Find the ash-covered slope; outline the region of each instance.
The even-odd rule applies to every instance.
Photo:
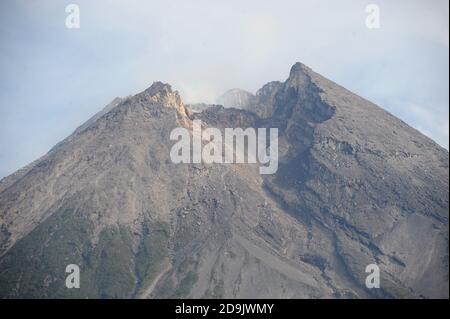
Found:
[[[299,298],[448,297],[448,153],[430,140],[380,108],[316,74],[302,64],[295,64],[286,82],[271,82],[259,90],[245,110],[227,109],[217,106],[192,115],[186,110],[178,94],[162,83],[155,83],[142,93],[116,102],[113,107],[93,118],[42,158],[0,182],[0,297],[176,298],[181,297]],[[260,175],[256,166],[245,164],[173,164],[169,158],[171,129],[181,126],[190,128],[193,118],[200,118],[210,127],[279,127],[280,167],[275,175]],[[65,288],[66,264],[78,264],[81,270],[81,289]],[[366,265],[378,264],[381,272],[381,289],[365,289]]]
[[[277,175],[266,180],[266,186],[285,206],[295,216],[316,227],[332,231],[335,252],[356,282],[360,282],[365,275],[361,270],[372,261],[379,265],[382,272],[382,286],[391,296],[403,296],[409,291],[413,295],[436,297],[448,296],[448,152],[426,137],[380,108],[320,76],[301,64],[296,64],[291,71],[290,77],[276,93],[272,119],[284,130],[287,147],[286,153]]]

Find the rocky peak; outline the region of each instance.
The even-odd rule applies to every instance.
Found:
[[[289,77],[287,81],[288,86],[291,87],[305,88],[308,87],[311,82],[311,74],[312,70],[310,68],[299,62],[296,62],[292,67],[290,71]]]
[[[146,96],[150,100],[155,103],[160,103],[167,107],[172,107],[177,108],[181,106],[182,102],[180,97],[178,91],[173,91],[170,85],[165,83],[159,82],[154,82],[151,86],[142,92],[141,94]]]
[[[294,74],[303,73],[307,74],[307,73],[311,72],[311,69],[305,65],[299,62],[296,62],[291,68],[290,72],[290,76],[292,76]]]
[[[139,97],[143,98],[148,101],[152,104],[161,105],[165,107],[177,109],[177,117],[184,125],[187,120],[189,116],[184,104],[178,92],[179,91],[173,91],[171,85],[157,81],[155,82],[148,88],[141,93],[138,94]]]

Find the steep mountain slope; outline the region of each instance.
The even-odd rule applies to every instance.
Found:
[[[115,102],[82,126],[42,158],[0,182],[0,297],[176,298],[181,297],[301,298],[448,297],[448,152],[429,139],[375,105],[355,95],[298,63],[291,70],[289,78],[284,82],[271,82],[258,91],[242,110],[214,106],[194,115],[187,111],[178,95],[168,85],[157,82],[144,92]],[[173,164],[170,159],[170,132],[179,125],[191,129],[191,121],[196,118],[213,127],[277,127],[279,131],[280,166],[275,175],[260,175],[256,164]],[[65,284],[65,266],[72,263],[81,266],[81,289],[66,289]],[[381,289],[365,288],[366,265],[377,263],[381,271]]]

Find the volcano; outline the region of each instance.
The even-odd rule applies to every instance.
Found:
[[[0,181],[0,297],[5,298],[449,298],[448,250],[449,184],[449,152],[378,106],[323,77],[301,63],[295,63],[286,82],[269,82],[254,94],[236,89],[218,100],[227,102],[193,112],[168,84],[157,82],[141,93],[124,98],[117,98],[41,158]],[[278,128],[278,172],[270,175],[259,175],[258,164],[174,163],[170,160],[171,131],[179,126],[191,131],[193,120],[201,120],[204,126],[218,128]],[[67,264],[79,265],[80,288],[68,289],[65,284]],[[376,264],[380,271],[380,288],[367,288],[366,283],[366,266]]]

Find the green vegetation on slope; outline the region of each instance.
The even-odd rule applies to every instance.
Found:
[[[144,222],[143,233],[143,239],[136,258],[136,272],[140,282],[140,289],[144,288],[151,284],[154,279],[163,268],[164,260],[166,260],[168,256],[169,227],[166,223],[158,222],[152,223],[147,220]]]
[[[63,297],[73,298],[91,295],[93,288],[90,281],[85,281],[82,274],[83,289],[66,289],[65,284],[66,273],[65,269],[68,264],[77,264],[81,268],[84,263],[84,254],[90,247],[89,235],[92,231],[93,227],[90,222],[68,211],[54,215],[17,243],[0,261],[0,297],[42,298]]]
[[[142,242],[137,253],[132,252],[132,234],[129,228],[121,226],[110,226],[102,230],[96,243],[91,239],[95,229],[92,222],[78,214],[67,210],[53,215],[17,243],[0,260],[0,298],[127,298],[132,297],[137,288],[143,286],[156,275],[167,253],[168,226],[166,224],[146,222]],[[67,274],[65,270],[68,264],[77,264],[80,268],[80,289],[68,289],[65,284]]]

